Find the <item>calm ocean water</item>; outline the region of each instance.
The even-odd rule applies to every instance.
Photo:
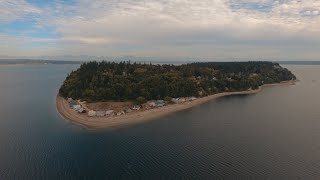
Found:
[[[77,180],[86,179],[262,179],[320,179],[320,66],[287,66],[302,81],[294,86],[282,86],[267,88],[261,94],[227,97],[184,111],[173,114],[159,120],[111,131],[92,132],[66,122],[57,113],[55,107],[55,97],[59,87],[66,76],[72,69],[77,69],[76,65],[30,65],[26,66],[0,66],[0,180],[73,179]]]

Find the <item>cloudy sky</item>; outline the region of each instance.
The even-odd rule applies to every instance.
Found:
[[[125,56],[178,57],[207,58],[215,60],[241,59],[300,60],[317,60],[320,55],[320,0],[315,0],[0,0],[0,56],[20,56],[24,57],[39,56],[81,55],[100,56]]]

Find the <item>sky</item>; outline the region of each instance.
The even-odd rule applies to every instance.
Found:
[[[110,56],[125,56],[171,58],[204,58],[216,60],[317,60],[320,55],[320,0],[314,0],[166,0],[0,0],[0,57],[60,57],[58,58],[83,55],[99,57]]]

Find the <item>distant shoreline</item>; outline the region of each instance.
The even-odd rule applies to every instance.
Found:
[[[119,116],[105,117],[88,117],[87,114],[81,114],[75,111],[69,107],[69,104],[66,99],[58,95],[57,94],[56,101],[56,106],[57,110],[64,119],[68,121],[81,126],[88,129],[112,129],[125,126],[141,123],[160,118],[169,114],[191,108],[209,101],[214,100],[221,97],[228,96],[236,95],[255,94],[261,92],[265,87],[287,85],[294,85],[296,81],[292,80],[279,83],[262,85],[262,86],[255,90],[251,90],[235,92],[225,92],[212,95],[208,96],[192,101],[180,104],[175,104],[153,109],[135,112],[134,112]]]
[[[83,63],[82,61],[70,61],[52,60],[40,60],[22,59],[0,59],[0,65],[6,65],[4,66],[13,65],[39,65],[54,64],[58,64],[56,65],[63,64],[72,64],[79,65]]]
[[[27,64],[0,64],[0,66],[22,66]]]

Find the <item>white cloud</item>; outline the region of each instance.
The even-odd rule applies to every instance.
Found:
[[[314,45],[320,45],[320,1],[314,0],[205,0],[112,0],[105,1],[99,0],[80,0],[75,4],[68,6],[56,2],[56,7],[41,9],[19,0],[17,4],[21,7],[28,7],[24,13],[19,13],[15,11],[3,13],[12,19],[17,19],[26,13],[41,14],[42,18],[38,20],[40,25],[47,26],[54,26],[61,37],[57,38],[29,39],[33,42],[54,42],[58,45],[49,52],[56,54],[67,52],[95,55],[122,55],[126,54],[142,56],[146,55],[155,56],[198,56],[219,58],[234,57],[256,58],[261,57],[283,58],[288,57],[292,58],[292,54],[302,57],[319,56]],[[5,7],[0,4],[0,9],[8,9],[8,1],[0,0],[6,3]]]
[[[42,12],[41,9],[38,8],[30,4],[23,0],[0,0],[0,23],[8,22],[22,18],[27,14],[39,14]]]

